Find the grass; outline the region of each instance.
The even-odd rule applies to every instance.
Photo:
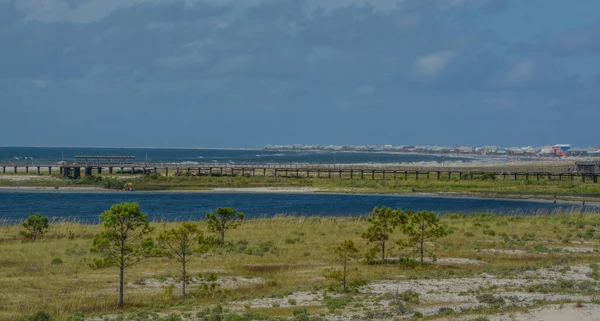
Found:
[[[54,222],[46,235],[35,243],[22,241],[17,224],[0,226],[0,320],[8,320],[43,310],[60,319],[80,312],[87,316],[124,313],[131,314],[141,309],[155,313],[195,311],[199,308],[261,298],[282,298],[282,304],[263,307],[259,311],[262,315],[290,317],[299,302],[286,296],[297,291],[311,292],[325,290],[329,284],[323,275],[326,268],[337,266],[331,248],[344,240],[353,240],[364,253],[369,248],[360,236],[369,223],[358,218],[298,217],[280,217],[248,220],[239,229],[227,232],[226,239],[229,245],[205,255],[194,255],[188,267],[190,275],[208,280],[223,279],[233,280],[256,279],[262,282],[239,282],[234,288],[218,287],[194,298],[181,299],[177,289],[169,289],[169,280],[178,278],[178,265],[167,258],[152,258],[126,271],[126,310],[117,310],[118,277],[116,268],[97,269],[92,267],[94,257],[89,251],[92,237],[102,229],[99,225],[86,225],[73,221]],[[593,267],[591,274],[597,273],[598,254],[557,251],[538,253],[539,245],[549,248],[577,246],[566,242],[565,237],[570,234],[568,242],[597,242],[600,238],[600,218],[596,215],[571,213],[529,217],[478,215],[470,216],[448,215],[441,219],[450,231],[448,236],[436,241],[434,248],[439,257],[460,257],[485,262],[471,265],[435,264],[413,267],[390,264],[368,265],[355,261],[351,264],[367,282],[404,279],[408,280],[470,277],[484,272],[510,278],[534,270],[560,264],[585,264]],[[535,286],[524,290],[533,291],[577,293],[597,293],[589,283],[558,283]],[[338,313],[359,303],[347,298],[334,296],[323,301],[323,306],[309,308],[312,314]],[[154,222],[155,234],[178,223]],[[398,296],[402,302],[419,302],[413,293],[403,293]],[[526,255],[480,251],[486,249],[525,251]],[[496,297],[481,295],[481,300],[499,302]],[[403,238],[401,232],[394,232],[392,242]],[[204,229],[206,222],[199,222]]]
[[[44,179],[17,180],[3,179],[0,175],[0,186],[16,187],[21,186],[88,186],[118,189],[126,182],[132,182],[137,190],[204,190],[221,187],[230,188],[271,187],[306,188],[313,188],[323,191],[353,193],[436,193],[458,195],[471,195],[497,197],[533,197],[550,199],[555,195],[568,200],[579,200],[585,197],[588,201],[600,200],[600,183],[594,183],[589,179],[584,183],[579,178],[572,181],[565,177],[560,181],[557,176],[551,180],[544,176],[538,181],[536,177],[532,177],[528,180],[522,177],[517,180],[508,177],[504,180],[501,176],[494,180],[487,180],[476,177],[472,179],[460,179],[458,174],[454,174],[450,179],[444,174],[439,181],[434,174],[427,180],[423,174],[418,181],[414,175],[410,175],[407,179],[402,175],[397,175],[395,181],[389,173],[384,180],[380,173],[373,180],[369,174],[364,179],[344,177],[340,178],[294,177],[274,177],[270,172],[265,176],[198,176],[186,175],[172,176],[150,175],[126,177],[113,175],[93,176],[76,180],[69,180],[56,177],[52,180]]]

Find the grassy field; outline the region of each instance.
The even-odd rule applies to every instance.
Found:
[[[600,273],[598,248],[600,217],[592,214],[567,213],[558,215],[521,217],[478,215],[467,217],[449,214],[441,219],[450,234],[428,245],[440,259],[424,266],[401,264],[395,259],[386,264],[370,265],[358,260],[351,262],[351,268],[357,270],[364,284],[355,295],[344,295],[327,290],[332,282],[323,277],[327,268],[338,267],[331,248],[344,240],[353,240],[363,254],[370,248],[361,237],[369,222],[357,218],[293,217],[247,220],[237,229],[226,233],[227,246],[217,247],[207,254],[195,254],[187,268],[194,279],[191,288],[194,295],[186,299],[179,297],[178,266],[172,259],[154,257],[126,271],[126,309],[117,309],[118,283],[117,268],[93,268],[94,256],[89,250],[93,236],[101,230],[101,226],[79,224],[75,222],[55,222],[41,240],[26,243],[19,234],[19,225],[0,225],[0,320],[9,320],[44,310],[58,320],[82,320],[82,315],[91,320],[264,320],[268,319],[311,320],[390,319],[398,318],[431,319],[472,316],[484,320],[497,314],[509,313],[555,303],[587,305],[597,303]],[[154,236],[178,223],[153,222]],[[397,230],[391,237],[390,244],[405,237]],[[405,256],[393,248],[388,255],[393,258]],[[210,284],[219,284],[213,290]]]
[[[363,179],[345,177],[339,178],[329,178],[305,177],[301,178],[285,177],[275,177],[271,175],[254,177],[246,176],[202,176],[184,175],[167,177],[160,175],[140,175],[128,177],[115,175],[93,176],[76,180],[68,180],[53,176],[32,176],[0,177],[0,186],[13,187],[23,186],[70,187],[80,187],[87,186],[118,189],[126,182],[132,182],[137,190],[202,190],[225,187],[234,188],[265,187],[311,188],[323,191],[350,193],[443,193],[459,195],[473,195],[497,197],[524,197],[551,198],[556,195],[565,199],[578,200],[582,198],[589,200],[600,200],[600,183],[594,183],[589,178],[585,183],[579,178],[572,181],[566,177],[561,180],[556,177],[551,180],[546,177],[537,178],[532,175],[528,180],[521,176],[517,181],[509,177],[505,179],[500,176],[492,180],[476,176],[472,179],[461,179],[457,173],[452,176],[443,175],[439,181],[434,173],[428,180],[424,174],[417,180],[414,174],[406,178],[399,173],[395,179],[389,174],[384,178],[378,173],[374,180],[369,174]]]

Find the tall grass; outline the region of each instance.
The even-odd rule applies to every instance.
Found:
[[[154,257],[126,272],[126,308],[152,307],[156,309],[168,309],[175,301],[180,306],[196,307],[204,304],[277,295],[290,291],[310,291],[327,287],[322,271],[336,264],[330,248],[344,240],[353,240],[364,253],[369,248],[361,236],[369,223],[359,217],[311,217],[280,215],[274,217],[247,220],[239,229],[228,232],[227,239],[231,244],[205,255],[194,255],[189,265],[190,276],[214,270],[219,276],[251,277],[260,278],[260,283],[242,284],[234,291],[225,291],[217,296],[185,300],[175,297],[165,297],[164,286],[153,286],[166,275],[177,277],[177,266],[166,258]],[[117,310],[118,278],[116,269],[96,269],[89,266],[94,257],[89,251],[92,237],[103,228],[97,224],[84,224],[78,219],[54,219],[47,234],[38,242],[26,242],[21,239],[19,221],[1,221],[0,229],[0,320],[6,320],[42,309],[60,318],[78,311],[87,315],[113,313]],[[486,263],[482,265],[443,266],[439,264],[416,268],[409,268],[392,265],[365,265],[356,260],[353,264],[367,280],[406,278],[439,278],[471,276],[480,273],[513,273],[516,268],[525,266],[536,267],[545,262],[594,263],[599,259],[597,253],[550,252],[539,254],[540,249],[573,246],[598,247],[600,218],[596,213],[580,213],[576,208],[569,212],[542,213],[530,216],[481,214],[469,216],[444,215],[442,221],[450,231],[448,236],[436,241],[434,248],[438,256],[468,258]],[[156,220],[152,223],[155,235],[179,223]],[[518,249],[531,254],[523,255],[486,252],[481,249]],[[392,242],[404,237],[399,231],[392,235]],[[392,250],[391,256],[402,255],[398,250]],[[205,221],[198,221],[201,227],[205,230]]]

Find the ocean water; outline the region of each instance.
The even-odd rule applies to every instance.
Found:
[[[451,161],[456,162],[471,162],[478,159],[473,157],[457,157],[449,155],[430,155],[362,152],[331,152],[309,151],[271,151],[256,149],[166,149],[142,148],[67,148],[15,147],[0,147],[0,163],[18,163],[57,162],[63,160],[72,160],[75,155],[135,156],[137,161],[145,161],[147,156],[148,162],[157,163],[185,163],[189,164],[198,163],[293,163],[324,164],[364,164],[373,163],[392,164],[401,163],[405,164],[412,163],[438,163]],[[500,158],[492,161],[502,161]]]
[[[468,213],[485,212],[521,215],[577,210],[573,205],[563,204],[554,205],[547,202],[493,199],[376,195],[320,194],[265,194],[243,193],[193,193],[161,192],[60,192],[0,191],[0,224],[17,221],[37,212],[50,217],[59,218],[77,218],[90,223],[98,223],[98,216],[112,204],[122,202],[138,202],[142,210],[155,220],[198,220],[204,218],[205,213],[221,206],[231,206],[245,213],[248,218],[267,217],[279,214],[310,216],[355,216],[366,215],[376,206],[386,206],[416,211],[429,210],[439,213],[458,212]],[[586,210],[595,212],[598,208],[589,206]]]

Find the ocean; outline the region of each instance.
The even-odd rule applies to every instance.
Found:
[[[135,156],[137,161],[147,161],[153,163],[180,163],[184,164],[207,163],[248,163],[263,164],[267,163],[304,164],[429,164],[448,162],[471,162],[484,159],[480,157],[444,155],[408,154],[392,153],[362,152],[299,151],[270,151],[258,149],[182,149],[140,148],[118,148],[40,147],[0,147],[0,163],[22,163],[57,162],[63,160],[72,160],[75,155]],[[504,161],[497,158],[491,159],[487,158],[486,161]]]

